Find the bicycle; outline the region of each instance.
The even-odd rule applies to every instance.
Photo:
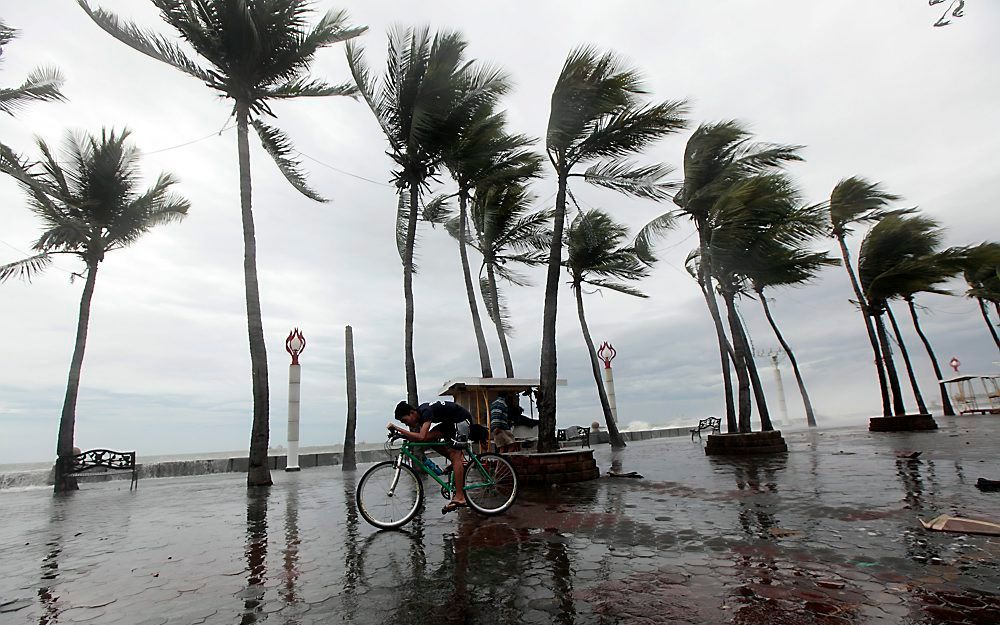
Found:
[[[416,469],[420,469],[440,486],[442,496],[449,500],[455,492],[454,471],[447,471],[447,481],[427,466],[413,453],[414,449],[446,445],[445,441],[423,442],[404,441],[394,459],[377,463],[365,472],[357,486],[356,499],[359,512],[368,523],[382,529],[396,529],[408,523],[417,513],[424,499],[424,487]],[[464,490],[469,506],[478,513],[489,516],[503,513],[513,505],[518,493],[518,483],[516,471],[509,461],[495,453],[473,454],[469,448],[469,443],[459,443],[465,445],[464,458],[466,469]],[[390,434],[386,447],[387,453],[392,451],[391,443],[400,438]]]

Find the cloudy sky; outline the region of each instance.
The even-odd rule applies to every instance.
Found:
[[[389,26],[427,24],[464,31],[472,57],[504,65],[517,82],[505,103],[514,130],[543,138],[552,86],[569,49],[584,43],[615,50],[644,70],[653,99],[690,99],[692,124],[738,117],[764,140],[805,144],[806,161],[791,169],[811,202],[823,200],[840,178],[857,174],[875,179],[948,227],[948,245],[1000,239],[995,156],[1000,148],[1000,75],[996,71],[1000,6],[984,0],[969,2],[965,17],[946,28],[931,28],[940,12],[919,0],[657,2],[323,2],[318,9],[344,8],[370,31],[361,38],[373,65],[381,66]],[[231,107],[195,80],[126,47],[97,28],[71,0],[4,2],[1,18],[22,33],[4,52],[0,85],[18,84],[35,65],[56,65],[65,73],[68,102],[35,104],[15,118],[0,118],[2,141],[30,153],[33,134],[59,145],[65,132],[127,126],[142,151],[146,177],[170,170],[193,207],[186,221],[150,233],[132,248],[109,255],[98,276],[78,408],[77,445],[137,450],[144,455],[246,449],[250,427],[250,381],[245,316],[235,134],[228,116]],[[333,200],[319,205],[295,193],[255,142],[251,153],[261,293],[270,369],[272,445],[285,444],[288,357],[282,344],[291,327],[301,327],[309,342],[303,358],[302,445],[342,443],[345,423],[344,325],[354,327],[359,383],[359,439],[377,440],[395,402],[404,396],[402,270],[392,239],[395,203],[384,139],[364,103],[342,98],[277,104],[278,125],[293,137],[314,187]],[[662,262],[643,285],[648,301],[608,292],[587,295],[587,318],[596,341],[610,340],[618,350],[615,371],[620,418],[624,423],[682,424],[723,411],[715,338],[699,292],[682,267],[696,239],[684,223],[662,244]],[[67,256],[30,284],[11,280],[0,287],[0,458],[7,462],[45,461],[53,456],[83,281],[69,279],[81,266]],[[813,286],[774,293],[773,310],[802,364],[821,423],[860,423],[880,408],[868,344],[843,269],[831,269]],[[432,400],[447,379],[476,375],[479,367],[455,244],[444,232],[425,228],[420,235],[415,285],[417,370],[421,400]],[[975,305],[965,298],[920,297],[926,329],[943,361],[959,356],[964,372],[997,371],[998,355]],[[559,345],[559,424],[588,423],[599,417],[599,406],[570,292],[564,288],[560,297]],[[511,340],[517,375],[538,376],[543,275],[536,271],[532,288],[508,289],[516,334]],[[0,264],[22,258],[40,231],[16,184],[0,179]],[[577,184],[573,190],[583,206],[605,208],[634,229],[668,208]],[[149,2],[101,0],[95,4],[170,35]],[[342,46],[320,53],[313,73],[334,82],[349,79]],[[755,301],[746,301],[742,308],[758,351],[777,347]],[[678,165],[690,129],[650,150],[645,159]],[[926,395],[934,399],[933,374],[907,319],[904,327]],[[801,424],[803,411],[786,362],[783,367],[790,420]],[[552,203],[552,178],[536,184],[539,207]],[[772,373],[763,359],[763,375],[778,413]],[[502,370],[498,342],[491,338],[494,369]]]

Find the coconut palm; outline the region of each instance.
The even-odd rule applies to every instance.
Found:
[[[539,451],[552,451],[558,447],[555,439],[557,370],[555,331],[566,205],[570,178],[581,177],[590,182],[632,196],[661,201],[667,199],[674,184],[664,181],[671,169],[661,164],[641,166],[627,160],[656,141],[683,128],[687,111],[686,103],[679,100],[646,105],[639,97],[646,93],[638,70],[628,67],[614,52],[601,53],[591,47],[579,47],[570,52],[559,75],[552,96],[546,139],[546,150],[556,174],[557,186],[553,233],[547,267],[541,351],[539,399]],[[580,171],[589,162],[589,168]]]
[[[66,100],[60,89],[64,81],[58,69],[48,67],[40,67],[33,70],[21,85],[14,87],[0,87],[0,112],[12,115],[28,103],[34,101],[61,101]],[[18,31],[8,26],[0,19],[0,57],[2,57],[4,47],[17,37]]]
[[[866,303],[877,333],[897,414],[905,414],[898,378],[882,319],[882,314],[890,314],[889,301],[910,291],[917,285],[926,286],[921,263],[922,259],[934,253],[941,242],[942,232],[935,221],[925,217],[894,214],[886,216],[873,226],[863,240],[858,259],[858,275]],[[908,365],[915,394],[923,414],[927,412],[912,373],[912,367]],[[905,354],[904,361],[909,359],[901,337],[898,342],[901,353]],[[893,318],[892,324],[899,330]],[[935,289],[931,292],[942,292]]]
[[[796,287],[812,282],[823,268],[839,264],[838,260],[829,256],[824,252],[815,252],[798,246],[790,248],[784,247],[772,249],[768,255],[756,258],[751,269],[747,272],[752,288],[761,304],[766,318],[783,350],[789,358],[804,406],[808,427],[817,427],[815,413],[794,353],[778,327],[771,312],[765,290],[771,288],[787,286]]]
[[[468,299],[478,346],[483,377],[493,377],[488,348],[483,331],[467,251],[469,205],[474,189],[537,176],[541,166],[541,157],[526,149],[535,141],[524,135],[511,134],[505,131],[506,117],[504,113],[495,111],[491,102],[475,112],[469,126],[445,149],[444,162],[458,186],[459,212],[454,229],[458,243]],[[509,352],[505,351],[504,356],[508,371],[508,377],[512,377]]]
[[[264,116],[275,116],[270,106],[274,101],[302,97],[354,95],[356,89],[350,84],[332,85],[308,76],[309,67],[319,49],[359,36],[365,29],[348,26],[346,13],[337,10],[323,15],[312,29],[306,24],[311,11],[308,0],[270,0],[261,3],[242,0],[150,0],[160,10],[161,18],[181,36],[209,68],[189,57],[184,50],[165,36],[149,32],[102,9],[92,9],[86,0],[77,1],[100,27],[120,41],[205,83],[208,87],[233,102],[232,114],[236,119],[248,332],[252,372],[253,414],[247,486],[272,484],[266,458],[269,436],[269,398],[267,362],[256,263],[256,239],[252,208],[248,128],[252,125],[263,146],[290,184],[305,196],[317,201],[327,201],[308,186],[289,137],[277,128],[261,121]]]
[[[689,218],[694,224],[699,237],[699,257],[708,259],[711,233],[708,221],[712,207],[731,186],[748,177],[777,170],[789,162],[802,160],[799,154],[800,146],[777,144],[754,141],[752,133],[740,122],[731,120],[700,125],[686,143],[683,165],[683,184],[673,200],[681,214]],[[727,431],[736,433],[739,429],[734,402],[730,369],[729,365],[733,351],[722,323],[708,264],[697,263],[699,270],[704,272],[698,280],[714,323],[720,350],[727,417]],[[673,217],[669,213],[651,221],[641,230],[637,239],[639,250],[648,255],[649,243]]]
[[[345,328],[345,363],[347,411],[345,439],[342,458],[342,470],[356,470],[356,434],[357,412],[357,394],[356,371],[353,335],[353,328],[348,324]]]
[[[347,47],[347,59],[357,86],[389,142],[389,154],[397,166],[392,177],[399,191],[397,226],[405,218],[405,230],[397,232],[397,246],[403,263],[405,311],[404,344],[407,393],[409,403],[417,405],[417,387],[413,348],[413,329],[414,313],[412,278],[415,269],[413,261],[421,193],[442,166],[445,151],[482,111],[509,89],[509,80],[503,72],[491,66],[475,67],[464,59],[467,44],[458,32],[445,31],[432,36],[426,27],[389,31],[386,73],[378,83],[372,78],[362,48],[351,43]]]
[[[966,293],[968,297],[976,299],[984,320],[999,350],[1000,348],[1000,338],[990,318],[987,303],[992,302],[995,306],[997,315],[1000,316],[1000,243],[988,242],[968,249],[963,265],[963,273],[969,288]]]
[[[528,175],[521,177],[512,174],[509,179],[477,187],[472,205],[469,244],[483,257],[479,272],[479,285],[487,312],[496,330],[502,353],[506,377],[514,378],[514,369],[507,338],[513,330],[503,294],[498,286],[501,281],[513,286],[529,286],[528,278],[515,269],[516,265],[535,266],[547,263],[551,221],[554,211],[548,209],[529,212],[535,198],[525,185]],[[449,229],[455,237],[458,233],[457,221],[449,223]]]
[[[892,366],[886,360],[872,320],[872,316],[851,262],[846,240],[857,225],[874,223],[887,216],[907,212],[899,209],[893,210],[888,207],[891,202],[897,201],[900,197],[884,190],[880,183],[855,176],[840,180],[831,193],[829,209],[830,213],[830,236],[838,242],[844,266],[848,274],[868,335],[875,362],[882,402],[884,416],[903,413],[902,399],[897,394],[890,398],[885,367]]]
[[[77,276],[84,277],[85,282],[80,304],[76,338],[59,426],[55,480],[55,492],[77,489],[75,478],[65,472],[72,461],[77,400],[90,317],[90,311],[99,265],[109,253],[130,246],[152,227],[181,220],[190,206],[187,201],[170,193],[176,179],[163,172],[151,188],[140,191],[139,152],[128,142],[129,131],[103,130],[100,136],[69,134],[63,155],[58,160],[43,139],[36,142],[42,157],[37,167],[26,166],[22,159],[6,148],[0,148],[0,170],[16,179],[29,197],[29,208],[42,219],[46,229],[32,247],[36,254],[22,260],[0,266],[0,283],[12,277],[31,278],[51,263],[55,255],[72,255],[84,262],[84,269]]]
[[[576,298],[578,315],[607,427],[612,448],[623,448],[627,445],[622,438],[612,413],[606,390],[604,386],[598,356],[586,321],[582,296],[584,284],[645,298],[645,294],[627,283],[648,276],[649,266],[641,260],[634,247],[622,245],[628,235],[627,227],[614,222],[607,213],[596,209],[579,213],[568,228],[566,237],[567,257],[565,263],[571,277],[571,285]]]

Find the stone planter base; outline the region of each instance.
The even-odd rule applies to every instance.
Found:
[[[939,427],[933,417],[929,414],[911,414],[907,415],[884,417],[872,417],[869,421],[869,431],[878,432],[921,431],[935,430]]]
[[[600,471],[593,456],[593,449],[567,450],[547,453],[517,452],[503,455],[511,462],[518,474],[519,483],[526,485],[557,484],[586,481],[600,477]]]
[[[705,451],[706,455],[721,455],[738,456],[781,453],[787,452],[787,446],[779,430],[774,431],[745,433],[737,434],[712,434],[708,436]]]

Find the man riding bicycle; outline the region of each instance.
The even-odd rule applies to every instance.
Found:
[[[463,459],[464,446],[457,443],[469,440],[472,415],[463,407],[453,402],[445,401],[437,401],[433,403],[424,403],[415,408],[405,401],[400,401],[395,408],[394,417],[409,427],[408,431],[391,422],[387,424],[387,429],[395,435],[413,442],[430,442],[438,440],[447,441],[448,445],[434,447],[435,451],[449,458],[454,469],[456,490],[453,498],[442,510],[442,515],[467,506],[464,489],[465,481],[465,469]]]

